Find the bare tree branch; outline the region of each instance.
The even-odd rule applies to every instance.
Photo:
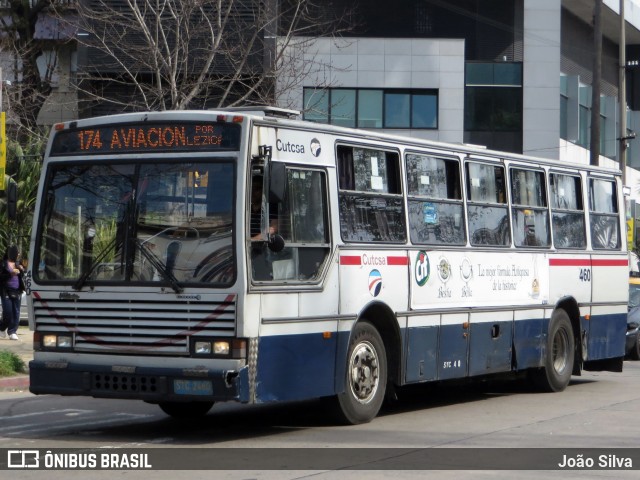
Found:
[[[275,104],[275,80],[280,71],[287,71],[290,78],[300,63],[287,52],[295,39],[300,37],[337,36],[344,30],[339,14],[331,16],[330,2],[306,0],[87,0],[78,6],[82,35],[78,40],[86,52],[85,61],[79,65],[78,87],[88,102],[110,106],[111,110],[150,110],[200,108],[254,104]],[[297,41],[296,48],[303,49],[312,42]],[[299,72],[298,78],[312,67],[305,65]],[[297,65],[289,64],[294,59]]]
[[[4,62],[11,61],[10,69],[5,67],[4,75],[12,80],[11,88],[6,90],[4,96],[11,123],[20,138],[37,131],[37,121],[40,110],[52,91],[54,74],[57,66],[58,49],[64,42],[65,38],[37,38],[36,33],[36,24],[39,18],[54,14],[54,8],[67,3],[59,0],[39,0],[35,1],[9,0],[6,15],[0,18],[0,36]],[[39,68],[38,59],[42,59],[46,62],[43,69]]]

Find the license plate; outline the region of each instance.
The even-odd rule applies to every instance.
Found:
[[[175,379],[174,382],[174,393],[182,395],[213,395],[213,387],[211,381],[203,380],[179,380]]]

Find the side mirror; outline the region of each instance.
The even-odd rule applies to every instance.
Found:
[[[285,242],[282,236],[278,234],[274,234],[269,236],[268,244],[268,248],[272,251],[276,253],[280,252],[284,249],[285,245]]]

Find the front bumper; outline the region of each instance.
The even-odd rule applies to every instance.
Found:
[[[121,367],[75,363],[40,361],[33,360],[29,363],[30,381],[30,391],[35,394],[54,394],[74,396],[87,396],[99,398],[138,399],[153,403],[172,401],[236,401],[244,403],[249,402],[248,367],[235,370],[141,367]]]

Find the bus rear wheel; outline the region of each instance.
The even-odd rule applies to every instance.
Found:
[[[160,402],[158,405],[166,414],[175,418],[197,418],[207,414],[214,404],[214,402],[196,401],[194,402]]]
[[[569,383],[573,369],[575,354],[575,341],[573,331],[570,320],[567,314],[564,310],[557,310],[552,316],[549,327],[544,364],[543,368],[534,372],[534,382],[539,389],[546,392],[558,392],[564,390]]]
[[[339,419],[344,423],[353,424],[367,423],[377,416],[384,399],[387,381],[387,362],[386,353],[383,341],[377,329],[370,323],[366,321],[360,321],[355,327],[349,344],[346,369],[345,391],[337,395],[336,399]]]

